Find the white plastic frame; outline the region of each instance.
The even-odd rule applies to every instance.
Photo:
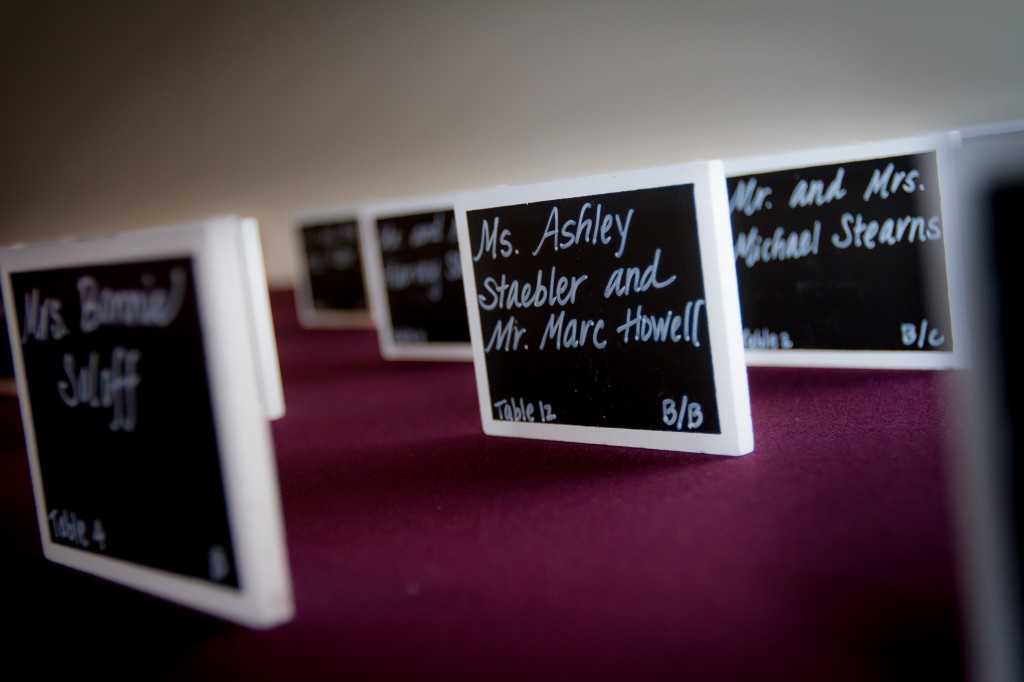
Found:
[[[259,353],[251,285],[253,222],[231,217],[198,223],[122,233],[108,237],[0,250],[0,266],[16,373],[43,553],[52,561],[252,627],[269,627],[291,619],[293,604],[272,439],[266,417],[267,408],[259,374]],[[98,265],[110,265],[176,257],[192,258],[198,309],[207,364],[228,518],[232,533],[240,587],[236,589],[51,542],[41,472],[10,278],[12,273]]]

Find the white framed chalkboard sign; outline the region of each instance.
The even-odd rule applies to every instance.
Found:
[[[360,234],[371,306],[378,329],[382,357],[394,360],[472,360],[452,196],[442,196],[400,200],[365,206],[361,213]]]
[[[963,281],[952,155],[959,139],[955,132],[726,161],[733,243],[748,365],[916,369],[937,369],[963,366],[967,359],[963,311]]]
[[[1024,439],[1022,404],[1015,391],[1021,367],[1015,319],[1022,302],[1017,269],[1018,255],[1024,247],[1024,233],[1020,228],[1020,208],[1024,203],[1024,120],[961,129],[963,143],[957,154],[957,172],[969,299],[967,311],[971,333],[971,371],[958,373],[953,405],[966,427],[958,430],[957,447],[950,463],[956,467],[950,478],[958,519],[960,564],[964,578],[967,634],[965,649],[972,680],[1021,680],[1024,676]]]
[[[224,217],[200,223],[117,234],[106,237],[0,250],[0,269],[43,551],[47,559],[252,627],[267,627],[287,620],[292,614],[291,590],[263,374],[258,326],[270,321],[258,314],[259,296],[254,296],[254,221]]]
[[[746,454],[754,447],[734,269],[731,257],[724,173],[720,161],[685,165],[469,193],[457,197],[456,210],[483,430],[488,434],[731,455]]]
[[[306,328],[368,328],[373,326],[368,299],[360,248],[358,209],[353,206],[310,210],[297,215],[293,222],[297,259],[295,292],[299,323]]]

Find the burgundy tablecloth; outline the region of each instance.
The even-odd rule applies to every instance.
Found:
[[[747,457],[733,458],[486,437],[481,430],[470,364],[384,362],[372,332],[304,331],[297,326],[290,293],[272,296],[289,414],[273,425],[297,610],[294,622],[266,632],[247,631],[42,560],[16,399],[0,399],[0,533],[6,592],[4,654],[10,661],[34,660],[41,670],[186,678],[463,679],[889,680],[961,678],[959,609],[944,435],[956,421],[945,412],[944,375],[933,372],[752,369],[749,377],[757,449]]]

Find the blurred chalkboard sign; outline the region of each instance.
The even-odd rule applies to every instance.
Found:
[[[726,163],[734,253],[740,294],[745,346],[749,364],[914,368],[952,367],[962,363],[958,292],[953,283],[960,281],[958,238],[951,198],[954,188],[950,156],[955,136],[933,136],[730,162]]]
[[[369,207],[363,215],[362,234],[371,302],[378,325],[382,355],[389,359],[468,360],[472,357],[454,213],[451,197],[400,201]]]
[[[456,203],[466,287],[483,430],[491,434],[737,455],[752,450],[752,434],[734,274],[727,231],[727,204],[722,164],[714,162],[472,193],[460,196]]]
[[[258,321],[268,324],[251,281],[254,223],[229,217],[199,224],[121,234],[106,238],[0,250],[4,296],[44,553],[49,559],[248,625],[265,626],[290,618],[291,599],[267,414],[267,383],[261,363]]]
[[[968,678],[980,680],[1020,680],[1024,674],[1024,449],[1022,443],[1021,357],[1017,350],[1016,315],[1022,303],[1017,275],[1017,256],[1024,244],[1020,215],[1024,194],[1024,120],[962,129],[963,145],[956,154],[960,212],[966,258],[966,282],[970,283],[968,312],[972,360],[969,372],[958,373],[951,409],[967,428],[957,429],[956,456],[950,458],[960,533],[958,545],[965,581],[965,651],[969,657]]]
[[[366,327],[372,325],[366,293],[360,253],[358,219],[355,211],[336,211],[321,211],[300,216],[296,221],[295,232],[299,257],[295,292],[300,323],[306,328],[333,327]]]

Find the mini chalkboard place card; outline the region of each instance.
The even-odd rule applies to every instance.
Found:
[[[472,356],[452,196],[401,200],[368,206],[361,213],[361,237],[371,305],[378,328],[382,356],[387,359],[414,360],[471,360]]]
[[[931,369],[958,367],[966,362],[959,233],[957,228],[952,153],[960,138],[954,133],[806,151],[726,162],[734,252],[748,365]]]
[[[971,371],[958,374],[953,406],[966,428],[959,428],[951,478],[958,515],[959,543],[964,577],[967,638],[971,678],[982,680],[1024,680],[1024,526],[1024,451],[1021,426],[1024,420],[1016,388],[1021,363],[1014,320],[1021,304],[1016,257],[1024,245],[1019,208],[1024,204],[1024,121],[960,129],[964,144],[957,152],[958,199],[965,252],[965,280],[969,283],[967,312],[971,334]]]
[[[483,430],[488,434],[741,456],[753,449],[753,438],[735,278],[728,227],[728,207],[721,161],[685,165],[469,193],[457,197],[456,210]]]
[[[361,259],[358,214],[356,207],[322,209],[304,213],[296,217],[294,227],[298,257],[295,291],[299,321],[305,328],[368,328],[373,326],[367,297],[364,270]]]
[[[43,549],[46,558],[249,626],[267,627],[287,620],[293,611],[272,441],[268,424],[267,378],[261,375],[260,318],[253,277],[263,270],[253,262],[255,221],[224,217],[199,223],[0,251],[0,271]]]

